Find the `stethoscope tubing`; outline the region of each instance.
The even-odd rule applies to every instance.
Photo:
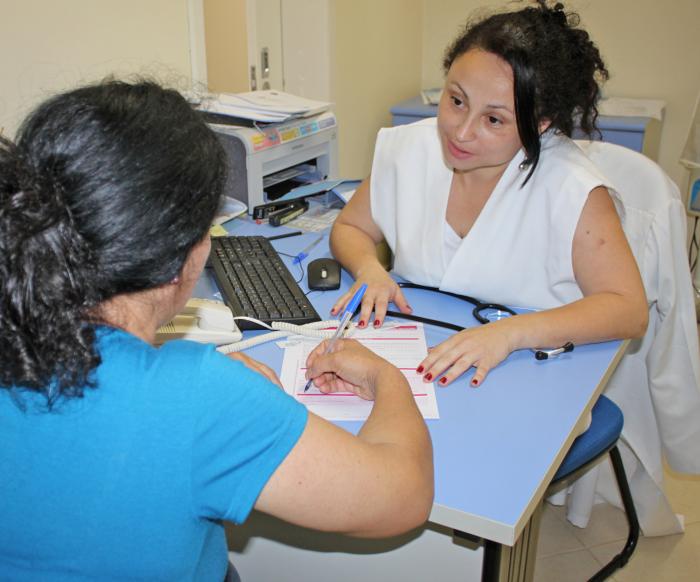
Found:
[[[438,288],[418,284],[409,282],[399,282],[398,285],[402,288],[406,288],[417,289],[439,293],[453,297],[468,302],[474,306],[472,314],[479,323],[486,324],[490,321],[480,313],[483,311],[489,309],[506,312],[510,315],[516,315],[515,311],[507,306],[495,303],[485,303],[473,297],[443,290]]]
[[[492,303],[484,303],[470,296],[462,295],[432,287],[409,282],[398,282],[400,288],[416,289],[439,293],[453,297],[471,303],[474,307],[472,314],[477,321],[482,324],[486,324],[490,321],[481,315],[480,311],[487,309],[493,309],[506,312],[510,315],[518,315],[515,311],[504,305]],[[409,320],[444,328],[459,332],[467,328],[448,322],[429,318],[412,314],[407,314],[390,310],[386,310],[386,316]],[[568,342],[562,346],[554,349],[530,349],[534,354],[536,359],[540,361],[547,360],[565,353],[571,353],[574,349],[574,343]]]
[[[388,316],[413,321],[444,328],[459,332],[467,328],[449,322],[431,319],[426,317],[389,310],[386,310],[386,316]]]

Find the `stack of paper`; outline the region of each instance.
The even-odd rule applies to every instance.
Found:
[[[435,392],[434,382],[424,382],[422,375],[416,372],[416,368],[427,355],[427,344],[422,323],[387,321],[382,328],[376,329],[371,326],[364,329],[353,328],[348,335],[396,366],[405,375],[419,410],[425,419],[439,419],[439,414]],[[363,399],[349,392],[322,393],[313,385],[306,391],[306,362],[309,354],[321,340],[300,336],[293,336],[286,341],[281,376],[281,381],[286,392],[303,404],[311,411],[328,420],[367,420],[374,403]]]
[[[439,105],[440,100],[442,95],[442,88],[434,88],[432,89],[421,90],[421,95],[422,101],[424,105]]]
[[[611,97],[599,100],[598,106],[598,110],[601,115],[614,116],[650,117],[662,121],[666,103],[662,100],[629,98]]]
[[[329,109],[330,103],[312,100],[296,96],[276,90],[266,90],[244,93],[231,94],[223,93],[202,100],[198,109],[211,113],[269,123],[286,121],[292,118],[305,117],[318,114]]]

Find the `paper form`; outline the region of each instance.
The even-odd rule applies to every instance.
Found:
[[[307,232],[320,232],[330,228],[333,224],[341,209],[326,208],[322,205],[318,205],[313,207],[308,211],[284,225],[290,228],[295,228]]]
[[[399,368],[408,381],[419,409],[425,419],[438,419],[439,415],[436,401],[434,384],[423,382],[422,376],[416,372],[416,367],[427,355],[427,347],[423,326],[419,323],[393,323],[389,321],[380,329],[353,329],[349,337],[358,341]],[[342,392],[323,394],[312,384],[307,392],[304,392],[307,355],[321,342],[317,339],[296,336],[288,341],[286,345],[281,373],[281,380],[286,392],[302,403],[311,411],[328,420],[366,420],[373,406],[373,401],[367,401],[349,392]]]

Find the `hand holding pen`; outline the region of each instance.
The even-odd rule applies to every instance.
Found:
[[[342,337],[349,323],[353,316],[355,309],[358,307],[367,288],[367,285],[362,285],[356,292],[350,302],[346,307],[336,331],[332,338],[329,341],[326,347],[324,354],[330,353],[338,339]],[[307,392],[313,381],[311,377],[306,384],[303,392]]]

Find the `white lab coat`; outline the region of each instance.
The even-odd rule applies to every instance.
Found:
[[[700,363],[694,299],[686,254],[686,215],[677,187],[654,162],[629,149],[601,142],[578,142],[618,192],[625,207],[624,228],[642,275],[649,305],[649,327],[643,339],[632,342],[604,392],[621,407],[625,417],[621,450],[644,535],[663,535],[682,531],[682,521],[673,512],[663,490],[663,455],[675,471],[700,474]],[[578,525],[586,525],[592,506],[594,489],[604,499],[621,505],[609,466],[603,465],[573,487],[569,518]]]
[[[394,272],[407,280],[503,304],[538,309],[549,309],[581,299],[582,293],[575,279],[571,252],[574,234],[581,212],[591,190],[606,183],[605,178],[570,139],[548,133],[544,136],[540,161],[530,180],[523,186],[528,170],[519,167],[525,156],[519,151],[504,172],[470,231],[463,239],[454,256],[448,258],[443,240],[445,231],[450,228],[445,219],[453,172],[444,161],[434,117],[412,124],[381,130],[377,138],[370,185],[372,215],[394,255]]]

